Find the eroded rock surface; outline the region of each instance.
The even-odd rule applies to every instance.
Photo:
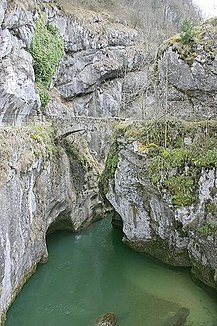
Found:
[[[73,231],[77,231],[97,218],[99,214],[103,214],[102,200],[99,196],[98,185],[99,166],[94,161],[88,151],[80,150],[68,140],[59,145],[54,144],[53,130],[51,126],[24,127],[19,129],[7,128],[2,129],[0,133],[1,145],[0,150],[1,156],[0,195],[1,208],[0,235],[0,318],[3,318],[6,309],[17,293],[22,285],[29,277],[39,261],[47,260],[46,237],[47,229],[67,228]]]
[[[192,266],[192,272],[203,282],[217,289],[217,229],[216,166],[217,150],[215,145],[216,129],[216,122],[202,122],[198,123],[166,122],[157,122],[140,126],[120,125],[116,142],[108,156],[106,167],[101,181],[103,192],[123,221],[124,242],[136,250],[147,253],[171,265]]]
[[[215,117],[216,83],[216,57],[210,54],[203,43],[197,50],[199,54],[188,62],[170,45],[160,52],[158,59],[158,88],[154,83],[153,68],[144,49],[138,32],[115,20],[107,14],[99,14],[74,8],[72,16],[66,16],[54,1],[13,1],[1,0],[0,8],[0,126],[14,125],[16,128],[1,127],[0,134],[0,198],[1,204],[0,237],[0,320],[2,319],[8,306],[39,261],[45,261],[47,257],[45,241],[47,229],[53,230],[57,227],[66,227],[76,231],[94,220],[98,214],[103,212],[102,201],[98,189],[98,178],[102,168],[98,161],[103,161],[112,138],[115,119],[146,119],[169,114],[185,117]],[[146,153],[141,150],[137,137],[132,143],[122,137],[118,144],[118,155],[110,166],[115,177],[106,195],[123,221],[125,240],[135,249],[147,252],[169,263],[177,265],[193,265],[194,273],[204,282],[216,288],[217,276],[215,218],[216,192],[216,165],[203,167],[197,180],[198,190],[197,204],[177,208],[173,205],[171,196],[166,189],[163,193],[159,189],[150,179],[147,168]],[[36,120],[42,123],[42,108],[33,67],[34,63],[29,49],[36,27],[36,22],[42,14],[46,26],[57,26],[64,41],[64,55],[49,87],[51,99],[46,109],[46,120],[57,118],[61,123],[54,125],[61,131],[75,131],[75,120],[71,126],[70,118],[81,117],[78,127],[84,117],[91,119],[82,124],[86,127],[69,140],[57,138],[57,133],[49,133],[50,126],[17,128]],[[185,141],[187,145],[192,143],[191,135],[187,135]],[[215,29],[215,25],[211,23],[211,28]],[[173,175],[173,169],[169,172]]]
[[[160,47],[156,66],[156,70],[158,83],[158,95],[161,106],[162,114],[169,116],[182,117],[189,120],[195,120],[215,118],[217,113],[216,109],[217,89],[217,81],[216,72],[217,66],[216,53],[216,39],[217,35],[216,18],[214,18],[194,28],[195,37],[193,41],[186,44],[182,41],[180,34],[175,36],[168,40]]]
[[[64,40],[65,46],[65,54],[51,86],[57,89],[62,100],[68,100],[68,108],[74,115],[103,116],[124,116],[142,117],[142,109],[143,95],[148,82],[147,75],[147,57],[141,45],[138,33],[123,24],[114,22],[108,14],[99,14],[96,19],[94,13],[74,8],[74,16],[65,16],[55,4],[38,2],[26,3],[10,3],[3,1],[0,8],[0,19],[1,24],[0,35],[1,50],[0,54],[2,62],[0,91],[1,99],[0,124],[25,124],[30,116],[39,114],[41,104],[35,82],[35,76],[33,68],[33,62],[29,50],[38,19],[42,10],[45,23],[57,26]],[[136,99],[137,103],[140,103],[139,108],[131,110],[132,99]]]
[[[35,87],[35,77],[33,68],[31,55],[26,51],[24,43],[15,36],[12,35],[7,28],[0,30],[0,41],[1,45],[0,56],[1,61],[0,80],[0,124],[16,124],[20,125],[30,113],[34,111],[36,113],[40,106],[40,100]]]

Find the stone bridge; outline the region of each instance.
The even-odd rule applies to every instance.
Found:
[[[112,128],[118,123],[122,121],[128,121],[128,119],[117,117],[107,117],[103,118],[99,117],[74,116],[65,116],[67,117],[61,116],[50,116],[50,117],[53,122],[53,123],[57,130],[57,138],[65,137],[71,134],[84,131],[94,132],[99,130],[99,131]]]

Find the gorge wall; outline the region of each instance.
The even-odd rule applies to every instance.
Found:
[[[0,5],[0,78],[0,197],[1,207],[0,230],[0,322],[3,326],[6,311],[25,281],[32,273],[38,262],[47,260],[46,237],[47,232],[56,228],[68,228],[74,231],[80,230],[96,219],[106,211],[98,186],[98,181],[103,169],[103,163],[111,143],[114,126],[120,120],[147,120],[151,118],[167,117],[172,111],[168,108],[177,106],[181,116],[188,117],[187,107],[191,96],[192,101],[191,112],[197,108],[199,118],[216,117],[211,114],[215,99],[215,80],[211,90],[203,89],[183,90],[183,84],[176,86],[174,68],[187,63],[179,58],[168,43],[160,50],[157,71],[158,75],[157,84],[154,75],[153,59],[147,51],[140,33],[127,25],[126,21],[113,17],[107,13],[94,12],[74,7],[69,16],[55,1],[13,1],[1,0]],[[193,236],[180,237],[176,228],[182,229],[189,215],[183,207],[176,224],[170,198],[165,205],[164,198],[159,200],[156,185],[150,185],[150,189],[155,193],[152,206],[154,207],[156,224],[153,228],[158,235],[159,242],[163,236],[166,251],[172,253],[169,260],[158,254],[157,246],[152,250],[144,250],[144,242],[151,237],[148,214],[152,210],[143,208],[150,205],[148,198],[144,204],[139,192],[146,193],[146,175],[137,190],[138,173],[146,164],[145,154],[135,148],[140,147],[137,137],[133,143],[122,136],[118,141],[119,151],[112,151],[110,168],[115,181],[104,189],[110,202],[123,220],[126,240],[134,246],[150,253],[170,263],[190,264],[190,255],[199,263],[198,272],[194,263],[195,271],[203,281],[213,286],[216,281],[216,256],[209,249],[213,240],[213,219],[206,213],[206,219],[210,218],[212,223],[208,228],[208,238],[197,233],[200,245],[196,241]],[[49,82],[41,77],[37,69],[37,62],[42,52],[35,54],[32,48],[32,39],[41,33],[48,35],[47,48],[50,49],[50,42],[56,44],[56,37],[65,45],[61,59]],[[202,99],[208,100],[207,92],[212,92],[213,101],[210,105],[209,115],[204,111],[205,103]],[[171,70],[171,79],[165,83],[165,71]],[[211,194],[205,196],[201,205],[209,204]],[[203,228],[204,211],[200,210],[201,217],[199,227]],[[200,256],[203,246],[211,255]],[[193,242],[196,249],[188,252],[187,247]],[[210,278],[205,277],[206,266],[210,267]],[[200,266],[205,266],[204,274],[199,270]],[[177,258],[176,251],[182,256],[182,261]],[[201,66],[197,66],[196,74],[201,71]],[[214,171],[206,172],[212,178]],[[215,189],[213,178],[210,184]],[[130,182],[135,183],[135,187],[131,188]],[[179,82],[183,78],[180,70]],[[216,61],[211,59],[213,68]],[[168,240],[169,233],[174,235]],[[163,214],[159,221],[158,214]],[[42,70],[46,71],[47,67],[43,66]],[[173,54],[172,61],[170,54],[171,50]],[[215,75],[214,71],[207,73]]]
[[[216,142],[216,122],[202,123],[184,123],[180,121],[169,121],[165,122],[158,122],[141,125],[119,125],[115,149],[107,162],[107,167],[101,180],[105,195],[118,214],[113,219],[121,219],[123,223],[124,241],[134,249],[151,255],[171,265],[178,266],[192,266],[192,270],[196,277],[208,285],[217,289],[217,274],[216,270],[217,254],[217,249],[216,162],[217,155]]]
[[[169,264],[185,266],[192,266],[192,271],[196,277],[206,284],[217,289],[217,234],[216,169],[217,165],[216,128],[216,75],[215,71],[217,59],[215,46],[217,31],[216,19],[212,19],[194,28],[194,39],[187,43],[183,42],[181,33],[168,40],[160,47],[155,68],[157,87],[157,96],[156,101],[160,99],[158,110],[153,111],[153,120],[142,124],[121,123],[116,129],[116,139],[108,156],[106,167],[101,179],[101,186],[104,193],[118,214],[114,218],[114,224],[120,224],[120,219],[123,223],[124,241],[136,250],[150,254]]]
[[[14,129],[2,126],[0,135],[1,143],[1,179],[0,194],[1,202],[0,255],[0,309],[2,319],[8,306],[19,291],[21,287],[35,269],[38,262],[45,262],[47,258],[46,237],[48,230],[63,229],[78,230],[97,219],[99,214],[103,215],[103,208],[97,185],[100,168],[92,158],[88,151],[78,149],[73,143],[68,140],[59,145],[54,143],[53,128],[48,125],[36,125]]]
[[[35,269],[38,262],[45,262],[47,258],[46,233],[57,228],[68,228],[74,231],[79,230],[104,214],[105,209],[98,187],[98,179],[103,167],[102,163],[108,150],[114,124],[123,116],[131,115],[137,117],[141,116],[141,111],[130,105],[135,98],[141,103],[142,93],[147,84],[146,55],[140,43],[138,32],[116,21],[106,13],[100,14],[75,8],[71,16],[65,14],[54,1],[10,1],[3,0],[0,4],[0,55],[1,59],[0,80],[0,156],[1,160],[0,185],[1,216],[0,221],[0,322],[3,326],[6,311],[25,282]],[[64,52],[56,73],[52,77],[51,83],[47,83],[47,76],[41,76],[42,71],[49,73],[46,64],[46,55],[56,42],[56,37],[64,42]],[[33,40],[38,44],[45,34],[47,38],[45,56],[42,50],[35,53],[32,44]],[[50,100],[45,111],[44,104],[48,96]],[[39,70],[42,56],[44,66]]]

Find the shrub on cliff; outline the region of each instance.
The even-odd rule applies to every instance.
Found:
[[[189,44],[193,42],[194,42],[196,34],[194,28],[194,27],[192,23],[189,19],[185,19],[183,22],[181,29],[181,42],[184,44]]]
[[[49,86],[64,52],[64,43],[59,31],[57,27],[50,25],[46,25],[40,18],[36,24],[36,28],[33,36],[30,48],[30,52],[33,58],[33,65],[40,96],[42,107],[45,107],[49,100],[48,89]]]

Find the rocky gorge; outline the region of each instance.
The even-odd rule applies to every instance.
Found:
[[[110,210],[115,209],[114,219],[122,220],[125,242],[135,249],[152,255],[172,265],[193,266],[194,275],[207,285],[217,288],[216,162],[217,155],[215,142],[216,60],[215,46],[212,42],[216,37],[216,21],[212,20],[197,31],[198,38],[194,50],[188,45],[183,46],[180,39],[171,39],[160,47],[156,64],[152,64],[138,32],[106,13],[98,13],[74,7],[72,14],[67,15],[58,3],[51,1],[12,1],[2,0],[0,4],[0,123],[0,155],[1,159],[0,184],[1,213],[0,224],[0,319],[3,326],[7,309],[25,282],[35,269],[38,262],[47,262],[46,233],[57,229],[80,230]],[[109,152],[114,130],[116,139]],[[111,205],[104,203],[104,195]],[[189,121],[180,122],[178,117]],[[108,153],[104,171],[104,161]]]
[[[171,265],[191,266],[193,274],[207,285],[217,289],[216,255],[217,251],[216,194],[216,122],[215,117],[216,77],[215,70],[216,58],[215,49],[212,45],[216,36],[216,19],[213,19],[195,28],[195,41],[190,44],[183,44],[181,40],[182,34],[168,40],[160,47],[156,66],[158,87],[158,96],[163,97],[162,106],[153,120],[139,124],[131,123],[122,123],[117,126],[115,141],[108,155],[106,167],[101,179],[101,185],[104,193],[117,212],[114,218],[114,224],[123,224],[124,241],[136,250],[150,254]],[[161,113],[165,118],[159,119]],[[208,36],[212,35],[211,40]]]
[[[5,0],[0,2],[1,44],[1,101],[0,109],[1,123],[1,212],[0,301],[0,324],[4,324],[5,312],[25,282],[35,269],[38,262],[45,262],[47,258],[46,234],[56,228],[76,231],[92,222],[106,211],[98,187],[98,178],[102,171],[102,164],[108,148],[114,123],[123,103],[123,86],[129,94],[129,102],[131,97],[131,89],[135,83],[135,92],[144,86],[141,79],[138,85],[136,76],[141,73],[145,56],[140,49],[137,32],[119,23],[114,22],[107,14],[101,15],[75,8],[73,16],[66,16],[57,3],[36,1],[22,2],[10,2]],[[45,113],[43,108],[49,102]],[[112,117],[111,124],[106,119]],[[53,55],[57,50],[58,56]]]

